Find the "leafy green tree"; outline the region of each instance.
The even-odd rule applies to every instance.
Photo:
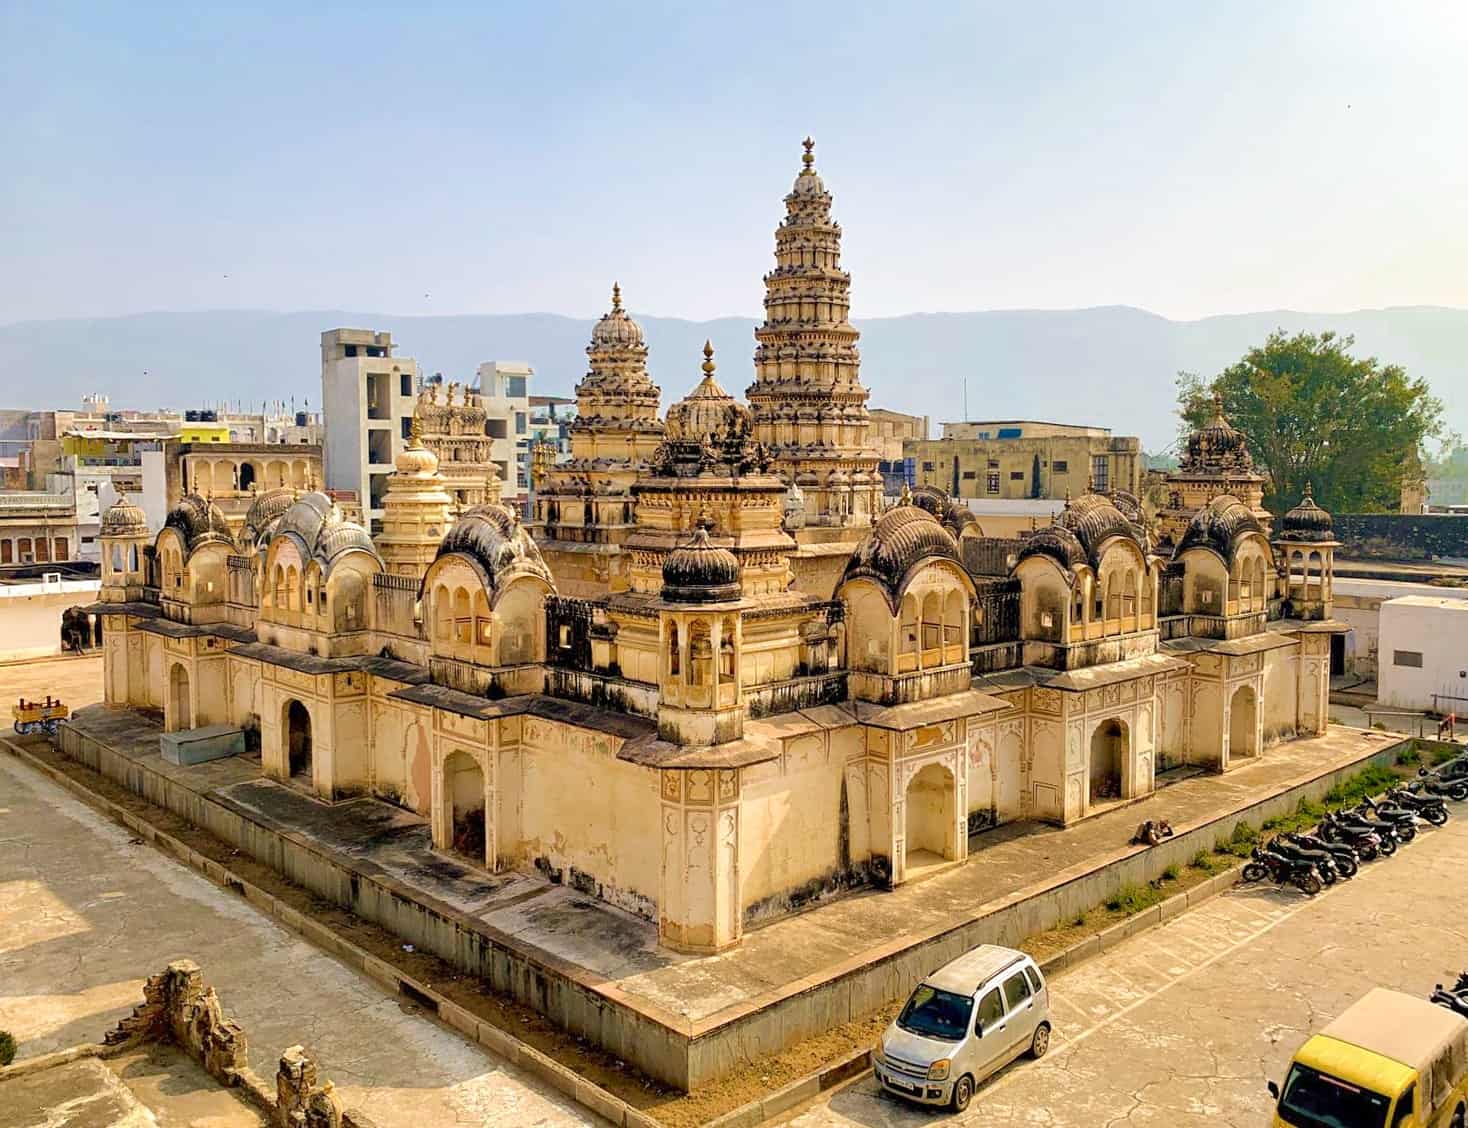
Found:
[[[1220,394],[1230,423],[1246,435],[1258,470],[1269,478],[1264,502],[1272,512],[1282,513],[1298,501],[1308,482],[1319,504],[1335,512],[1376,512],[1397,510],[1404,467],[1423,457],[1424,440],[1441,432],[1442,407],[1424,380],[1410,378],[1403,367],[1350,356],[1355,337],[1328,332],[1288,336],[1281,329],[1209,382],[1191,373],[1179,373],[1178,394],[1185,435],[1212,419],[1214,393]]]

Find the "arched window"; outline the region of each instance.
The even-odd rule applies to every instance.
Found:
[[[914,654],[918,651],[919,619],[919,611],[916,596],[909,594],[902,601],[899,635],[899,654]]]
[[[1097,576],[1091,581],[1093,597],[1091,621],[1101,622],[1105,617],[1105,596],[1103,583],[1101,578]]]
[[[1137,614],[1137,583],[1135,571],[1129,570],[1125,573],[1122,596],[1122,617],[1131,618]]]
[[[1322,557],[1319,551],[1312,551],[1309,556],[1306,569],[1306,580],[1307,586],[1319,587],[1323,579],[1323,564]]]
[[[963,593],[956,589],[948,592],[944,599],[943,622],[943,633],[945,653],[945,661],[950,662],[961,660],[963,656],[949,653],[953,648],[960,648],[963,643],[963,626],[965,618],[964,600]]]
[[[1154,625],[1154,582],[1153,577],[1148,571],[1144,570],[1139,574],[1139,582],[1141,586],[1141,626],[1148,627]]]
[[[110,558],[110,573],[115,576],[123,571],[123,554],[121,546],[114,544],[111,549]]]
[[[712,684],[713,676],[713,659],[709,623],[699,619],[690,625],[689,634],[689,684],[693,686],[707,686]]]
[[[452,597],[448,588],[440,583],[434,590],[431,605],[434,627],[434,638],[441,642],[448,642],[452,635]]]
[[[453,597],[454,633],[454,641],[461,644],[469,644],[472,639],[472,621],[468,591],[464,588],[460,587],[455,589]]]
[[[680,675],[681,661],[678,624],[674,622],[669,624],[668,647],[668,678],[676,678]]]
[[[1266,584],[1266,570],[1264,560],[1256,557],[1253,567],[1253,577],[1252,584],[1254,595],[1254,610],[1262,610],[1266,608],[1269,595]]]
[[[923,598],[921,607],[922,619],[921,645],[924,652],[937,651],[942,645],[942,609],[941,598],[937,592],[929,592]]]
[[[1116,576],[1113,575],[1107,578],[1106,584],[1107,620],[1119,620],[1121,616],[1122,600],[1121,587]]]
[[[1072,625],[1077,626],[1083,625],[1086,605],[1085,594],[1085,582],[1082,577],[1076,576],[1072,604]]]
[[[719,650],[719,676],[722,683],[732,683],[736,673],[736,654],[734,640],[736,627],[733,618],[725,618],[722,623]]]
[[[286,569],[286,592],[289,609],[294,612],[299,610],[300,601],[299,588],[300,581],[298,572],[293,564]]]
[[[473,597],[474,636],[475,646],[489,647],[492,640],[492,617],[488,602],[481,588],[475,591]],[[487,661],[489,657],[487,654],[480,657]]]
[[[130,545],[129,560],[129,568],[131,572],[137,572],[139,567],[138,556],[138,548],[136,544]]]

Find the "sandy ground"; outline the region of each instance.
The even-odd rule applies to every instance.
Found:
[[[16,1034],[24,1057],[99,1038],[141,999],[142,980],[174,958],[194,958],[249,1037],[251,1066],[263,1076],[274,1076],[277,1055],[287,1046],[301,1041],[317,1056],[324,1076],[334,1079],[346,1100],[386,1125],[585,1125],[600,1121],[283,929],[243,902],[129,836],[8,754],[0,754],[0,1026]],[[23,691],[84,695],[74,681],[86,678],[87,663],[61,663]],[[0,669],[0,691],[14,697],[20,675],[36,680],[35,665]]]

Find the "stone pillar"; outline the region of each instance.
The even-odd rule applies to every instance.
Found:
[[[661,868],[659,910],[659,941],[674,950],[702,953],[716,952],[737,944],[743,934],[738,862],[739,782],[737,769],[692,769],[661,771]]]

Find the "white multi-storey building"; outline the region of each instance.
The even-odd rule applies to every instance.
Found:
[[[378,527],[383,515],[382,500],[397,454],[402,450],[409,435],[417,392],[418,366],[412,358],[394,357],[391,333],[357,329],[334,329],[322,333],[322,389],[325,425],[323,456],[327,491],[354,495],[360,502],[365,519]]]
[[[527,363],[518,361],[489,361],[478,365],[477,374],[482,405],[487,413],[486,429],[492,441],[491,460],[498,464],[503,480],[502,495],[504,500],[522,503],[527,499],[530,482],[529,453],[531,440],[529,386],[535,370]]]

